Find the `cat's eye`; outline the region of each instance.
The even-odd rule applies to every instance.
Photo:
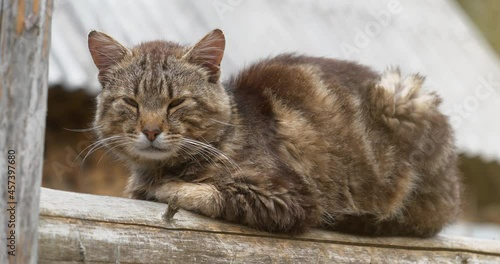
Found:
[[[136,108],[138,107],[138,103],[133,99],[126,97],[125,98],[124,96],[123,101],[126,103],[131,106]]]
[[[180,99],[176,99],[171,102],[168,107],[170,109],[171,109],[178,106],[182,104],[185,100],[186,99],[182,98]]]

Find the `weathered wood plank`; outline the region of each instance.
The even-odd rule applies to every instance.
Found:
[[[97,263],[189,263],[193,262],[208,263],[328,263],[336,262],[347,263],[425,263],[454,263],[466,261],[470,263],[500,263],[500,242],[440,236],[430,239],[400,238],[371,238],[346,235],[320,230],[313,230],[304,235],[292,237],[256,231],[246,227],[212,219],[181,210],[171,222],[165,222],[162,217],[167,205],[159,203],[65,192],[42,188],[41,201],[39,263],[69,263],[74,262]]]
[[[8,0],[0,2],[0,170],[0,263],[36,263],[37,257],[37,235],[40,187],[42,170],[47,93],[48,65],[48,58],[50,40],[51,0]]]

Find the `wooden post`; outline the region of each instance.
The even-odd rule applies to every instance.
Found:
[[[39,202],[43,157],[47,92],[48,64],[50,40],[50,29],[52,0],[0,0],[0,9],[0,212],[0,263],[36,263],[38,246],[37,235],[39,215]]]
[[[287,263],[500,263],[500,242],[467,238],[438,236],[428,239],[393,237],[382,237],[374,238],[354,236],[314,229],[300,236],[287,236],[257,231],[247,227],[213,219],[181,210],[168,223],[162,218],[167,205],[161,203],[67,192],[42,188],[40,203],[40,234],[39,263]]]

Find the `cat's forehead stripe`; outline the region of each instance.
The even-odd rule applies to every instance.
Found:
[[[171,82],[167,82],[167,93],[169,98],[173,98],[173,87]]]

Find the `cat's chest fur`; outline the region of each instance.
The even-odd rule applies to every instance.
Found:
[[[133,189],[131,185],[130,187],[134,192],[141,193],[141,196],[148,200],[157,200],[155,193],[159,187],[170,182],[175,181],[198,182],[204,182],[208,181],[211,182],[220,172],[220,168],[221,164],[217,163],[210,163],[205,161],[195,162],[188,161],[181,164],[175,165],[158,165],[153,167],[143,166],[135,166],[131,169],[132,171],[131,179],[133,179]]]

